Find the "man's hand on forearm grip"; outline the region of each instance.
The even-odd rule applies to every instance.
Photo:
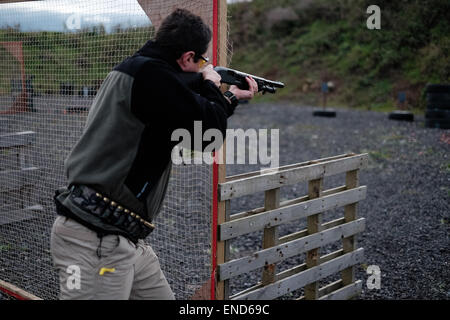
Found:
[[[237,98],[239,100],[248,100],[253,98],[254,96],[258,91],[258,86],[255,80],[252,78],[248,76],[246,79],[249,88],[248,90],[244,90],[239,88],[235,85],[231,85],[229,89],[229,91],[233,93]]]
[[[220,87],[221,83],[221,76],[214,70],[212,65],[210,64],[205,67],[205,68],[201,70],[204,80],[209,80],[216,84],[217,87]]]

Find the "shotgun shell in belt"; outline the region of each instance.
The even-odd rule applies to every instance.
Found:
[[[123,208],[120,206],[119,206],[114,210],[113,215],[116,219],[120,217],[118,216],[121,216],[123,212]]]
[[[155,225],[149,222],[144,220],[144,222],[143,222],[145,226],[146,226],[153,230],[155,227]]]
[[[122,213],[124,212],[123,207],[119,206],[115,209],[115,210],[113,214],[113,215],[115,218],[119,218],[119,217],[124,215]]]

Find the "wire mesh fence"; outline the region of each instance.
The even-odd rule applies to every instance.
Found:
[[[0,222],[0,278],[45,299],[55,299],[58,295],[58,282],[49,250],[50,230],[56,215],[53,199],[55,189],[66,185],[64,173],[64,160],[82,132],[90,106],[102,81],[111,69],[153,37],[160,21],[176,7],[184,7],[201,16],[212,28],[213,16],[212,1],[150,1],[118,0],[86,1],[53,0],[0,4]],[[196,295],[200,298],[209,298],[205,290],[199,295],[211,276],[211,229],[212,167],[208,165],[182,165],[173,166],[167,195],[161,212],[155,222],[158,228],[146,239],[158,254],[162,268],[177,298],[186,299]]]

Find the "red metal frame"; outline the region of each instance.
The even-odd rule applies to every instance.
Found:
[[[28,299],[20,295],[5,288],[0,286],[0,291],[1,291],[7,294],[8,295],[13,297],[19,300],[31,300],[29,299]]]
[[[218,209],[218,185],[219,171],[218,156],[218,152],[215,152],[213,156],[214,156],[213,168],[213,191],[212,204],[212,268],[210,285],[211,297],[210,295],[211,300],[215,300],[215,276],[217,265],[217,231]],[[218,0],[213,0],[213,65],[216,66],[218,62],[218,19]]]

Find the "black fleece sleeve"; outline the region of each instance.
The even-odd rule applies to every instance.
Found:
[[[170,68],[149,63],[136,75],[133,86],[132,103],[132,111],[140,120],[150,127],[159,128],[164,131],[168,129],[172,131],[179,128],[187,129],[193,136],[194,132],[194,121],[201,121],[203,132],[212,128],[219,129],[225,138],[227,123],[227,118],[233,114],[235,108],[228,101],[214,83],[208,80],[204,81],[198,81],[195,92]]]

